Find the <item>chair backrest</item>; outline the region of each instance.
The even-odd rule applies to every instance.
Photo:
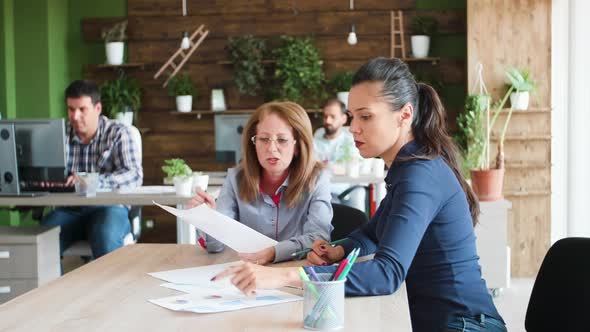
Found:
[[[332,224],[334,228],[331,234],[331,241],[338,240],[344,238],[353,231],[368,221],[368,217],[363,211],[344,205],[340,204],[332,203],[333,211],[333,215]]]
[[[139,152],[139,156],[141,160],[142,158],[142,139],[140,131],[134,126],[132,125],[127,127],[130,129],[132,138],[134,143],[136,144]]]
[[[535,281],[527,309],[525,321],[525,329],[530,332],[541,331],[581,331],[590,329],[586,315],[590,314],[590,238],[566,238],[556,242],[548,251],[543,261]]]
[[[129,212],[129,218],[131,225],[131,232],[134,242],[138,240],[141,233],[141,206],[132,206]],[[142,139],[140,131],[134,126],[132,125],[127,127],[130,129],[133,142],[137,145],[135,147],[139,152],[138,154],[140,159],[142,159]]]

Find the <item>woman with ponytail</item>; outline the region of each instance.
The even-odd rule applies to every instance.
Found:
[[[496,309],[482,277],[476,249],[474,230],[479,211],[478,202],[459,170],[455,148],[446,130],[445,111],[435,90],[426,84],[416,83],[406,64],[397,59],[376,58],[363,65],[354,76],[349,98],[349,108],[352,118],[350,129],[360,153],[365,158],[382,157],[388,167],[386,179],[387,194],[371,221],[349,235],[348,240],[335,248],[318,239],[306,259],[315,266],[316,272],[333,272],[337,267],[330,264],[340,261],[355,248],[361,248],[361,255],[374,254],[374,259],[354,264],[347,277],[346,294],[350,296],[384,295],[393,293],[406,281],[413,331],[506,331],[505,324]],[[292,268],[269,268],[246,264],[228,269],[215,278],[233,275],[232,282],[246,293],[252,292],[257,288],[274,288],[298,282],[297,271]]]

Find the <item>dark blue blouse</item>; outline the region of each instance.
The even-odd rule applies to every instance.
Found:
[[[360,256],[375,253],[373,260],[355,264],[349,273],[345,293],[350,296],[384,295],[394,293],[405,280],[413,329],[415,331],[438,331],[445,327],[448,321],[455,316],[475,316],[484,314],[501,320],[482,278],[476,250],[474,230],[466,196],[451,168],[439,157],[433,160],[416,159],[406,160],[420,152],[420,145],[413,140],[402,148],[389,170],[386,179],[387,193],[371,221],[351,234],[343,246],[347,254],[354,248],[361,247]],[[317,267],[318,272],[333,272],[335,266]]]

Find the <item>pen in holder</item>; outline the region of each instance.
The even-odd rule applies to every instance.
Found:
[[[307,280],[303,280],[304,296],[304,306],[303,310],[304,328],[315,330],[336,330],[344,327],[344,305],[345,285],[346,279],[332,281],[332,273],[317,273],[319,281]]]

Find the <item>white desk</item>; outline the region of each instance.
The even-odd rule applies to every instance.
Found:
[[[141,331],[305,331],[302,326],[302,301],[215,314],[199,314],[184,312],[174,312],[147,302],[146,300],[181,294],[175,291],[158,286],[163,282],[145,274],[151,272],[227,262],[237,259],[235,253],[230,250],[220,254],[208,254],[194,246],[169,244],[136,244],[121,248],[73,271],[56,280],[12,300],[0,306],[0,331],[26,332],[33,331],[124,331],[128,332]],[[347,298],[345,304],[345,328],[339,331],[411,331],[405,285],[394,294],[387,296]],[[296,265],[302,262],[292,262],[288,265]]]
[[[174,205],[180,208],[191,198],[177,196],[171,193],[147,194],[122,194],[115,192],[97,193],[96,197],[86,197],[78,195],[75,193],[52,193],[44,196],[30,197],[12,197],[0,196],[0,206],[87,206],[92,205],[96,206],[105,205],[127,205],[142,206],[153,205],[152,201],[156,201],[161,204],[170,205]],[[188,224],[180,220],[177,220],[177,243],[196,243],[194,226]],[[219,190],[213,186],[211,190]]]

